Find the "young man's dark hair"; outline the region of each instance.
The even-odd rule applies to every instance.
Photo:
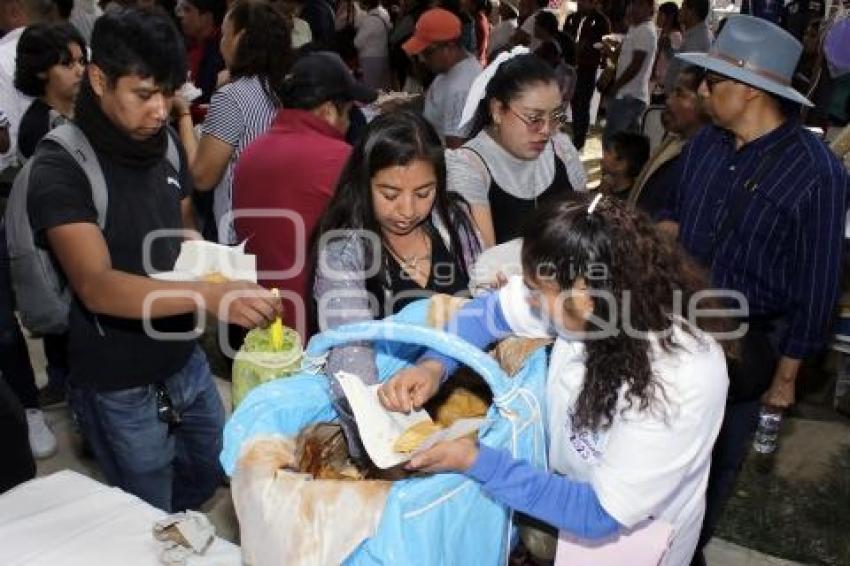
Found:
[[[166,92],[173,92],[187,80],[187,68],[184,43],[172,20],[160,10],[125,9],[107,12],[96,21],[92,37],[92,63],[102,70],[110,82],[114,83],[121,77],[134,74],[144,78],[152,78],[156,84]]]
[[[86,54],[86,42],[78,31],[70,24],[36,24],[26,28],[20,37],[17,47],[15,73],[15,87],[27,96],[39,97],[44,95],[47,81],[46,73],[52,67],[59,64],[66,65],[72,62],[69,44],[75,43],[80,47],[82,52]]]
[[[619,159],[626,161],[627,165],[627,173],[629,177],[636,178],[639,174],[649,157],[650,150],[648,138],[642,134],[626,131],[622,131],[613,135],[606,145],[605,149],[614,152]]]
[[[692,11],[694,16],[700,21],[704,21],[708,18],[710,11],[710,5],[709,0],[683,0],[683,7]]]
[[[19,0],[20,5],[28,17],[30,23],[39,22],[47,22],[56,21],[57,18],[68,19],[61,14],[67,9],[67,0]],[[4,0],[4,3],[12,3],[8,0]]]
[[[220,27],[227,11],[227,3],[223,0],[184,0],[193,6],[202,14],[207,13],[211,14],[214,24],[218,27]]]
[[[52,0],[56,6],[57,12],[61,20],[66,21],[69,19],[74,6],[74,0]]]

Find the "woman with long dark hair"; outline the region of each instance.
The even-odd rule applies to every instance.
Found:
[[[343,171],[335,194],[317,228],[314,245],[316,262],[314,293],[318,326],[322,330],[346,323],[390,316],[414,300],[436,293],[456,294],[466,292],[469,284],[469,271],[479,249],[477,236],[465,205],[447,192],[444,155],[440,140],[433,128],[420,115],[405,111],[380,116],[370,123],[361,139],[355,146]],[[354,345],[333,350],[328,361],[328,376],[343,368],[373,383],[376,373],[372,351],[368,346]]]
[[[585,190],[586,174],[577,152],[566,134],[560,130],[566,116],[561,92],[554,70],[546,61],[522,48],[515,48],[513,52],[500,54],[473,83],[461,121],[471,123],[472,138],[459,149],[448,151],[446,156],[449,189],[463,196],[469,203],[485,247],[505,242],[518,236],[523,222],[542,203],[559,194]]]
[[[177,97],[178,126],[181,138],[186,149],[196,189],[201,192],[214,191],[213,213],[215,225],[204,231],[206,238],[216,234],[219,242],[227,244],[237,243],[232,219],[228,219],[232,208],[232,185],[234,164],[245,147],[268,129],[280,105],[274,91],[284,78],[291,63],[290,25],[286,17],[273,5],[262,0],[238,0],[227,13],[222,24],[221,50],[230,80],[213,94],[200,139],[196,140],[190,115],[184,101]]]
[[[574,195],[539,210],[524,235],[521,260],[523,273],[498,291],[479,297],[464,307],[447,326],[449,331],[482,348],[508,335],[555,338],[549,365],[546,397],[548,424],[548,471],[538,469],[503,452],[466,439],[442,443],[412,459],[409,468],[433,472],[457,470],[480,482],[493,499],[576,537],[585,550],[604,552],[612,540],[587,542],[633,531],[652,540],[659,528],[672,540],[664,565],[688,565],[700,534],[712,448],[723,418],[728,382],[724,352],[710,332],[729,331],[726,320],[702,318],[684,309],[699,305],[699,293],[707,283],[673,242],[661,237],[646,214],[633,212],[610,197]],[[453,360],[429,350],[415,366],[399,373],[380,389],[379,397],[387,409],[401,411],[421,407],[458,366]]]

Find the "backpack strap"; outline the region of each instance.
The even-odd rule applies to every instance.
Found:
[[[108,192],[106,182],[100,165],[94,150],[82,130],[74,124],[70,122],[59,126],[47,133],[43,139],[57,143],[71,155],[83,171],[90,182],[93,203],[96,209],[98,218],[98,225],[102,231],[105,227],[108,199]]]
[[[53,129],[46,134],[43,140],[49,140],[58,144],[73,157],[88,178],[91,188],[92,198],[98,217],[98,225],[102,231],[105,227],[108,204],[108,190],[103,172],[93,148],[81,129],[72,122],[68,122]],[[181,162],[179,150],[172,130],[168,127],[166,159],[176,172],[180,172]]]
[[[179,176],[181,169],[181,162],[179,150],[177,144],[176,137],[177,133],[169,126],[166,127],[167,135],[167,144],[166,159]]]

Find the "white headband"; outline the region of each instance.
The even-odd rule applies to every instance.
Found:
[[[592,215],[597,207],[603,196],[602,192],[597,193],[589,206],[587,210],[587,215]]]
[[[460,129],[467,125],[474,117],[480,103],[485,96],[486,92],[486,87],[500,66],[505,62],[519,55],[530,53],[529,48],[522,46],[518,46],[509,51],[505,51],[499,54],[483,71],[473,82],[467,97],[458,127]]]

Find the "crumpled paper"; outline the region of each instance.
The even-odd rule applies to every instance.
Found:
[[[170,515],[156,522],[153,527],[153,537],[161,543],[160,561],[167,566],[183,566],[192,555],[202,555],[212,543],[215,537],[215,529],[208,519],[204,514],[193,511],[188,511]]]

